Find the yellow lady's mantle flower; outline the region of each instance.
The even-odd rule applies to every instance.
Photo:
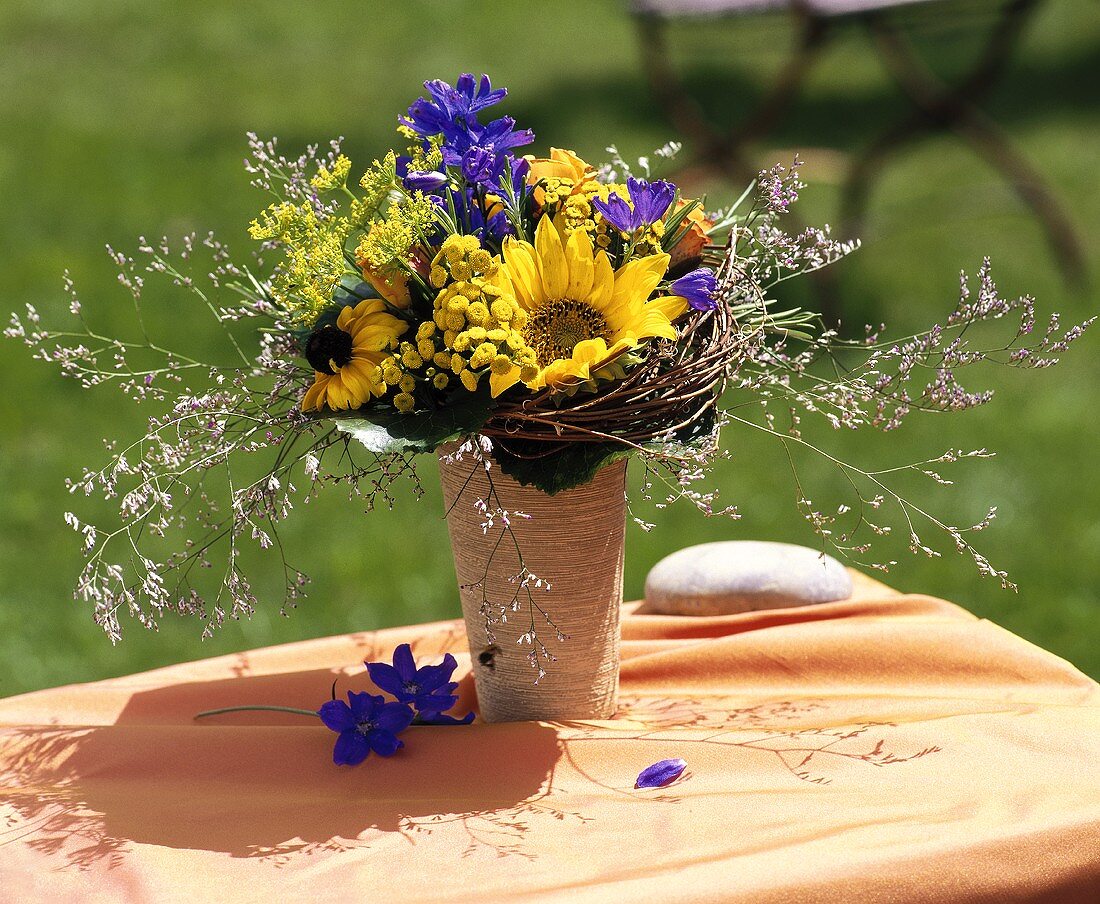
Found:
[[[597,379],[611,359],[652,337],[677,338],[672,322],[686,310],[686,301],[673,297],[648,300],[669,266],[669,256],[662,253],[630,261],[614,272],[605,251],[594,252],[591,239],[585,230],[575,230],[565,238],[548,216],[538,223],[534,245],[512,239],[506,240],[503,250],[506,265],[500,271],[501,280],[528,315],[521,336],[536,354],[538,373],[525,383],[530,389],[551,388],[566,390]],[[495,382],[506,388],[521,380],[520,368],[514,367],[506,374],[498,375]]]
[[[255,240],[277,243],[285,255],[285,260],[278,269],[271,286],[272,295],[299,323],[312,321],[331,301],[333,291],[346,271],[345,245],[352,224],[343,216],[320,219],[309,201],[299,204],[284,202],[272,205],[250,224],[249,233]]]
[[[318,166],[318,171],[311,180],[311,185],[320,192],[326,192],[335,190],[345,186],[351,167],[351,162],[349,158],[342,154],[335,159],[331,169],[322,164]]]
[[[377,299],[367,299],[353,307],[345,306],[338,316],[336,324],[315,331],[307,341],[306,356],[315,371],[315,382],[306,393],[301,403],[302,411],[320,410],[325,407],[334,410],[356,409],[373,397],[381,397],[387,390],[380,366],[409,325],[388,313],[384,301]]]

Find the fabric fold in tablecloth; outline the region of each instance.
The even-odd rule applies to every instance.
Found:
[[[1065,662],[951,604],[927,597],[899,595],[863,578],[851,601],[713,618],[648,615],[635,604],[625,610],[620,712],[613,721],[556,724],[532,723],[411,728],[398,755],[345,769],[331,764],[332,733],[305,717],[264,712],[192,721],[198,710],[247,703],[317,708],[339,675],[341,691],[371,689],[361,660],[386,658],[403,641],[425,662],[453,651],[465,676],[470,666],[461,621],[316,640],[180,665],[119,679],[42,691],[0,701],[0,899],[26,901],[441,901],[625,901],[879,902],[1100,901],[1100,687]],[[634,790],[639,771],[669,756],[687,760],[685,776],[664,789]],[[459,709],[477,704],[468,675],[461,684]]]

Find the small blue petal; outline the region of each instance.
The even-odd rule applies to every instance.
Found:
[[[378,729],[367,733],[364,742],[379,755],[385,757],[391,756],[405,745],[391,732]]]
[[[663,217],[675,196],[675,185],[665,180],[648,181],[631,177],[628,181],[628,189],[635,212],[635,228],[652,224]]]
[[[679,778],[686,768],[686,761],[680,758],[674,758],[660,761],[646,768],[638,775],[635,788],[645,788],[664,787]]]
[[[404,689],[404,681],[398,671],[392,666],[385,663],[366,663],[367,669],[372,682],[381,690],[386,692],[399,699],[409,699]]]
[[[354,727],[356,723],[349,706],[341,700],[331,700],[323,704],[318,711],[318,715],[326,726],[333,731],[341,732]]]
[[[717,284],[715,274],[710,268],[700,267],[681,277],[671,284],[670,291],[673,295],[686,299],[692,308],[699,311],[714,310],[718,305],[716,297]]]
[[[340,733],[336,741],[333,752],[333,760],[335,764],[352,766],[360,763],[368,756],[371,746],[367,739],[364,735],[353,728]]]
[[[430,692],[442,688],[450,679],[458,663],[451,654],[446,654],[442,663],[423,667],[417,671],[415,678],[422,692]]]
[[[606,203],[598,199],[593,200],[593,205],[606,221],[610,223],[622,232],[631,232],[635,227],[634,213],[627,202],[617,194],[611,192]]]
[[[443,712],[448,710],[456,704],[458,699],[456,695],[438,694],[422,694],[417,696],[413,702],[419,715]]]
[[[413,719],[413,710],[407,703],[386,703],[378,709],[373,720],[375,725],[381,730],[396,734],[406,729],[411,723]]]
[[[401,644],[394,650],[393,657],[393,666],[403,681],[410,681],[414,679],[416,671],[415,662],[411,652],[411,648],[409,644]]]

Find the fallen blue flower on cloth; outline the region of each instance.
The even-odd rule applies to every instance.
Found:
[[[678,779],[687,767],[686,761],[680,758],[672,758],[659,761],[646,768],[639,774],[635,785],[636,789],[663,787]]]
[[[380,756],[389,757],[405,745],[396,737],[412,723],[414,716],[412,708],[407,703],[386,703],[383,696],[348,691],[348,703],[334,699],[323,704],[317,712],[323,723],[338,735],[333,752],[333,761],[338,765],[356,765],[364,761],[372,750]]]
[[[371,679],[379,689],[390,694],[399,702],[413,706],[421,723],[430,723],[457,703],[457,696],[452,693],[457,687],[457,683],[449,681],[457,665],[455,658],[448,652],[440,664],[424,666],[417,670],[409,644],[401,644],[394,651],[391,664],[365,662]],[[474,716],[470,712],[463,722],[446,717],[450,721],[437,724],[451,724],[457,721],[466,725]]]
[[[411,725],[467,725],[475,719],[473,711],[458,719],[445,713],[457,703],[457,683],[449,681],[458,663],[451,654],[446,654],[440,664],[416,668],[410,645],[403,644],[394,649],[393,664],[365,662],[371,678],[378,688],[393,695],[397,702],[388,702],[384,696],[363,692],[347,692],[348,702],[336,699],[334,681],[332,698],[315,711],[294,707],[271,705],[247,705],[224,707],[197,713],[195,719],[243,711],[273,711],[320,718],[326,727],[338,734],[333,751],[333,762],[338,765],[356,765],[364,761],[372,751],[383,757],[390,757],[405,745],[397,736]]]

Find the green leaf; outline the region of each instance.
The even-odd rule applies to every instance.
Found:
[[[477,431],[490,416],[494,402],[486,392],[465,395],[449,402],[445,407],[420,412],[402,413],[387,409],[363,409],[348,415],[339,415],[333,418],[336,428],[354,438],[370,451],[379,455],[406,452],[431,452],[444,443]]]
[[[373,286],[347,273],[340,279],[339,284],[333,294],[333,303],[339,306],[336,313],[346,305],[354,305],[363,300],[373,298],[377,299],[382,297]]]
[[[531,486],[550,495],[582,485],[591,481],[602,467],[629,456],[635,450],[617,443],[564,443],[558,451],[535,458],[526,458],[511,454],[498,445],[494,447],[493,456],[502,471],[522,485]],[[529,444],[531,454],[536,454],[544,443]]]

